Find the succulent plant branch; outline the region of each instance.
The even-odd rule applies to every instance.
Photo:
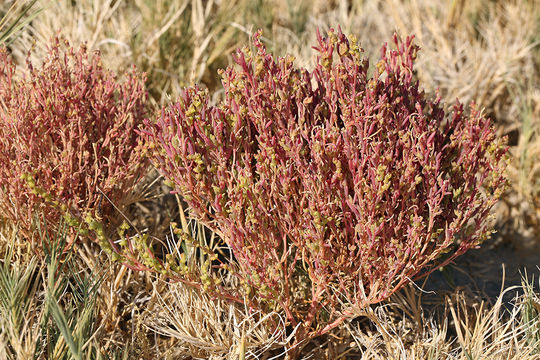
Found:
[[[42,213],[47,223],[52,229],[56,228],[62,216],[69,214],[80,222],[87,216],[110,219],[113,211],[111,203],[124,207],[137,181],[145,173],[148,163],[145,154],[145,147],[140,138],[134,131],[147,114],[146,93],[144,86],[144,76],[133,70],[120,82],[115,75],[103,67],[98,53],[90,56],[84,46],[76,50],[56,39],[51,46],[48,56],[42,65],[37,67],[28,61],[28,72],[23,76],[16,76],[16,68],[5,49],[0,49],[0,202],[1,213],[11,220],[19,223],[21,228],[27,235],[32,233],[32,214]],[[111,200],[102,202],[102,194]]]
[[[273,59],[260,41],[260,33],[254,36],[252,48],[245,48],[235,54],[236,67],[230,67],[221,73],[225,99],[216,106],[209,105],[209,93],[196,87],[186,89],[176,103],[164,108],[156,122],[148,121],[141,132],[150,144],[152,161],[177,193],[181,194],[199,220],[221,233],[232,250],[237,268],[234,273],[244,285],[243,294],[249,306],[269,311],[282,309],[292,326],[301,324],[295,336],[295,345],[327,332],[368,305],[382,301],[416,277],[423,276],[477,245],[490,234],[489,211],[506,186],[503,141],[495,136],[489,122],[473,104],[467,113],[458,101],[447,115],[437,100],[428,99],[415,80],[413,64],[418,50],[411,37],[401,40],[394,35],[394,50],[384,45],[372,76],[368,76],[369,65],[355,39],[332,29],[326,37],[318,35],[317,62],[314,70],[297,69],[291,57]],[[448,256],[442,262],[436,262],[446,252]]]

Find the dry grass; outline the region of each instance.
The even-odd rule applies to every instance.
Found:
[[[79,356],[88,358],[195,359],[283,359],[287,338],[291,332],[282,321],[280,314],[258,314],[206,295],[177,283],[173,285],[147,273],[134,272],[118,265],[112,265],[95,249],[77,249],[72,260],[57,261],[59,254],[53,251],[49,257],[38,258],[16,248],[21,246],[15,227],[5,223],[2,230],[3,260],[0,271],[0,357],[8,359],[45,358],[66,359]],[[484,302],[465,289],[438,295],[427,294],[412,285],[395,295],[386,303],[365,309],[357,318],[345,324],[329,335],[315,340],[305,348],[303,359],[444,359],[453,360],[486,359],[534,360],[540,355],[540,293],[534,279],[524,277],[522,287],[504,289],[496,300]],[[61,315],[54,316],[49,300],[53,296]],[[71,349],[69,342],[77,343],[78,352]],[[51,244],[62,240],[56,236]],[[515,293],[511,302],[506,298]]]
[[[34,6],[37,0],[14,0],[10,1],[4,1],[0,6],[0,44],[9,45],[16,37],[21,30],[40,14],[41,9],[36,9]]]
[[[244,355],[246,359],[259,359],[266,351],[282,346],[285,338],[285,325],[279,314],[263,314],[255,313],[251,314],[245,309],[241,309],[232,304],[211,298],[179,283],[169,285],[166,291],[158,296],[158,301],[152,309],[148,311],[149,319],[147,326],[158,334],[178,340],[175,348],[171,355],[188,355],[194,358],[223,359],[237,359],[240,354]]]
[[[99,357],[100,345],[95,336],[94,320],[95,316],[95,289],[97,282],[89,276],[88,269],[80,271],[74,267],[69,256],[60,253],[61,246],[67,241],[63,233],[49,234],[44,231],[39,234],[48,246],[48,250],[43,257],[39,258],[28,253],[19,253],[16,249],[20,239],[13,227],[3,226],[2,240],[6,240],[0,271],[0,345],[0,353],[3,359],[80,359],[84,356]]]
[[[49,40],[60,33],[74,46],[86,41],[89,50],[100,49],[104,63],[120,74],[134,64],[139,69],[148,73],[148,87],[153,98],[159,103],[166,101],[168,96],[175,97],[182,87],[194,83],[202,83],[213,91],[219,87],[220,80],[216,72],[230,63],[230,53],[247,41],[249,33],[254,29],[263,28],[269,34],[277,34],[286,29],[293,32],[305,31],[309,17],[327,11],[335,6],[335,1],[245,0],[131,0],[64,0],[56,1],[38,0],[35,6],[42,7],[43,11],[17,39],[12,48],[13,54],[19,62],[23,62],[29,49],[34,47],[33,60],[37,61],[44,57]]]
[[[39,60],[45,52],[45,47],[49,40],[60,32],[72,45],[77,46],[82,42],[87,42],[88,49],[100,49],[104,62],[114,70],[121,73],[135,64],[140,70],[149,73],[148,86],[154,99],[159,102],[165,100],[165,94],[175,95],[181,87],[194,82],[205,82],[208,87],[216,87],[214,72],[218,67],[227,65],[226,57],[238,44],[235,38],[237,30],[229,25],[229,21],[242,11],[242,1],[190,0],[135,0],[131,1],[121,0],[46,1],[41,0],[37,3],[44,8],[44,12],[32,22],[30,27],[17,40],[13,47],[13,52],[18,61],[23,61],[29,48],[36,46],[34,60]]]
[[[420,291],[411,285],[386,303],[366,309],[358,318],[337,329],[329,336],[315,340],[305,348],[303,359],[445,359],[449,360],[490,359],[521,359],[530,360],[537,359],[540,353],[540,323],[538,316],[540,309],[539,293],[532,282],[524,278],[522,288],[505,288],[494,302],[484,302],[470,295],[468,291],[458,291],[441,296],[437,306],[429,305],[431,310],[427,311]],[[264,322],[267,318],[257,321],[251,316],[230,305],[206,298],[180,285],[169,287],[167,294],[148,312],[160,311],[149,318],[150,328],[164,336],[178,340],[173,347],[166,347],[171,358],[238,359],[239,352],[245,351],[245,358],[258,359],[275,357],[282,359],[285,349],[279,349],[285,333],[270,333]],[[502,299],[515,292],[512,302]]]
[[[458,291],[445,296],[445,305],[438,317],[426,316],[419,298],[410,288],[397,296],[392,303],[367,310],[366,316],[374,325],[372,329],[367,331],[362,326],[351,327],[351,333],[355,342],[359,348],[363,359],[446,359],[451,360],[490,359],[538,359],[540,348],[538,318],[532,318],[525,315],[529,308],[539,305],[537,296],[532,291],[530,283],[524,282],[522,289],[506,288],[490,306],[486,302],[471,299],[463,292]],[[507,293],[520,290],[525,294],[516,296],[508,309],[504,304],[502,299]]]
[[[521,100],[520,107],[521,114],[519,118],[521,122],[517,123],[519,134],[517,145],[511,148],[511,160],[508,172],[513,185],[505,200],[506,210],[505,217],[512,227],[523,236],[534,239],[539,234],[540,226],[540,169],[538,161],[540,157],[540,88],[531,85],[515,97]]]

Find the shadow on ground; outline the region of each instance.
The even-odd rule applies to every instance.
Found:
[[[510,302],[518,293],[522,293],[520,286],[523,280],[523,276],[527,276],[529,282],[537,292],[539,288],[540,266],[540,240],[524,239],[515,234],[511,238],[495,234],[477,249],[473,249],[456,259],[452,265],[446,267],[442,270],[435,271],[424,281],[417,282],[418,286],[422,287],[425,292],[424,299],[427,300],[440,297],[449,292],[454,292],[457,288],[466,290],[480,300],[492,302],[500,295],[502,288],[506,289],[513,286],[519,286],[513,291],[507,292],[503,298],[504,303]]]

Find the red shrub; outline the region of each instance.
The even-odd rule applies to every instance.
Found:
[[[104,216],[111,215],[112,205],[102,195],[98,188],[114,202],[120,206],[125,203],[126,197],[147,165],[139,137],[134,131],[146,115],[145,105],[147,96],[144,87],[144,78],[134,72],[127,74],[123,83],[117,82],[116,76],[102,67],[98,53],[89,57],[84,46],[76,51],[55,41],[42,67],[36,68],[30,63],[27,74],[20,78],[15,75],[16,68],[3,48],[0,52],[0,214],[19,223],[27,235],[31,235],[33,215],[41,213],[49,225],[57,226],[61,216],[67,213],[79,222],[87,215],[97,216],[96,212],[99,208]]]
[[[317,65],[312,72],[295,68],[291,57],[274,59],[260,42],[260,34],[254,37],[254,49],[239,51],[235,58],[238,68],[229,67],[222,75],[226,98],[216,106],[210,106],[208,94],[197,88],[186,89],[177,103],[165,108],[155,124],[148,123],[145,133],[154,147],[153,162],[186,200],[200,220],[219,233],[232,251],[238,267],[235,273],[246,286],[238,290],[252,307],[283,310],[293,327],[300,323],[295,342],[325,333],[366,306],[384,300],[413,278],[429,272],[475,246],[490,234],[490,226],[486,220],[490,209],[504,189],[504,149],[492,130],[489,121],[473,106],[468,116],[458,102],[451,115],[445,114],[438,102],[428,99],[413,78],[413,63],[418,49],[409,37],[403,42],[394,37],[397,50],[381,49],[381,59],[369,77],[368,65],[355,41],[331,30],[326,38],[319,37]],[[445,261],[433,262],[449,251]]]

